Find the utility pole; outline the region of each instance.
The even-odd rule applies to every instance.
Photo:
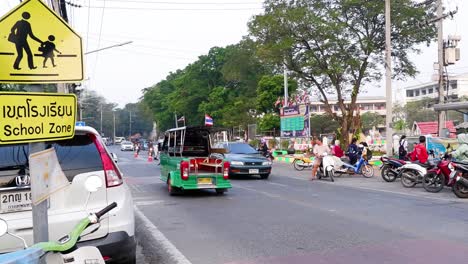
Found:
[[[131,109],[129,115],[130,113],[129,131],[129,137],[131,137],[132,133],[132,112]]]
[[[284,63],[284,103],[283,107],[287,107],[288,105],[288,83],[287,70],[286,63]]]
[[[438,82],[439,90],[439,104],[443,104],[444,102],[444,63],[444,52],[443,29],[443,20],[444,19],[439,19],[437,23],[438,31],[438,74],[439,78]],[[440,110],[438,118],[438,137],[442,136],[445,125],[445,112]],[[437,18],[443,18],[443,5],[442,0],[437,0]]]
[[[111,142],[115,142],[115,136],[116,138],[115,129],[115,111],[113,111],[113,140],[112,138],[113,141]]]
[[[386,69],[386,152],[388,156],[393,156],[393,136],[391,122],[392,124],[392,106],[393,108],[392,99],[392,88],[391,77],[392,73],[391,64],[391,9],[390,0],[385,0],[385,25],[386,59],[385,67]]]
[[[103,135],[103,107],[101,103],[100,110],[100,133],[102,137]]]

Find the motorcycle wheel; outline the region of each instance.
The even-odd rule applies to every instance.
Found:
[[[434,193],[440,192],[443,188],[445,184],[445,180],[443,174],[437,174],[434,172],[428,172],[423,178],[423,179],[422,183],[425,190],[429,192]]]
[[[374,169],[372,165],[368,164],[366,165],[364,165],[361,169],[361,173],[364,177],[369,178],[373,177],[374,175]]]
[[[407,171],[402,172],[401,178],[401,182],[403,186],[407,188],[411,188],[415,186],[417,183],[417,174],[409,170],[405,170]]]
[[[460,198],[468,198],[468,188],[464,187],[461,183],[457,182],[455,182],[455,183],[452,187],[452,189],[455,195]]]
[[[296,170],[300,171],[304,170],[304,169],[306,166],[304,161],[299,159],[295,159],[293,162],[293,165]]]
[[[387,182],[394,182],[398,176],[394,174],[396,173],[391,172],[392,167],[388,165],[384,165],[381,170],[381,177]]]
[[[334,170],[333,169],[330,171],[326,171],[326,173],[330,179],[331,182],[334,182]]]

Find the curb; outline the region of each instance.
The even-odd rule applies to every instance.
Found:
[[[135,220],[135,232],[138,243],[143,249],[143,254],[147,263],[170,264],[192,264],[159,230],[139,209],[137,206],[134,206]]]

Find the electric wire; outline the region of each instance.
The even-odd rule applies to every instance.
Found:
[[[109,10],[126,10],[131,11],[129,10],[142,11],[247,11],[262,10],[264,9],[260,7],[258,8],[207,8],[161,8],[139,7],[132,7],[110,6],[93,6],[87,5],[89,6],[83,6],[86,7],[96,9],[104,9],[104,8]]]
[[[259,4],[263,4],[260,2],[178,2],[160,1],[140,0],[105,0],[109,2],[131,3],[155,4],[159,4],[178,5],[246,5]],[[104,0],[100,0],[98,1],[102,1]]]
[[[101,16],[101,21],[99,33],[98,44],[97,49],[101,48],[100,47],[101,42],[102,30],[104,22],[104,16],[106,8],[105,10],[105,7],[102,11]],[[96,55],[94,68],[93,71],[93,75],[94,77],[97,68],[99,57],[99,51]],[[106,0],[104,0],[104,8],[106,4]]]
[[[87,22],[87,26],[86,43],[86,51],[89,51],[89,37],[90,21],[90,7],[88,7],[88,13]],[[91,0],[88,0],[88,4],[90,5],[91,4]]]

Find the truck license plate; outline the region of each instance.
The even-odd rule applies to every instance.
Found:
[[[198,178],[197,181],[198,184],[212,184],[212,178]]]
[[[249,174],[258,174],[259,172],[259,170],[257,169],[249,169]]]
[[[32,199],[31,192],[29,191],[26,191],[22,192],[9,192],[1,193],[0,196],[0,213],[3,213],[17,211],[21,211],[32,210]]]

